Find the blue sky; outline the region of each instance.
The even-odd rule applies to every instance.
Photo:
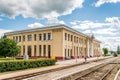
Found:
[[[58,24],[64,24],[77,30],[86,34],[88,34],[93,33],[98,40],[102,41],[102,46],[111,48],[112,49],[116,49],[116,45],[120,45],[120,0],[33,0],[35,1],[31,0],[0,0],[0,35],[1,35],[6,32],[17,30],[27,29],[31,28],[42,27],[49,25]]]

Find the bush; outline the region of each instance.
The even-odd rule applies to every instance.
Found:
[[[12,71],[19,70],[27,69],[32,68],[36,68],[46,66],[54,65],[56,61],[52,59],[35,59],[33,60],[20,60],[8,61],[4,62],[6,61],[2,62],[0,62],[0,72]]]
[[[108,49],[107,48],[103,48],[104,55],[106,56],[108,53]]]
[[[106,54],[105,56],[110,56],[110,54]]]
[[[115,53],[112,55],[115,57],[119,56]]]

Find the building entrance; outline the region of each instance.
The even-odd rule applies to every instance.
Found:
[[[29,57],[31,57],[31,53],[32,51],[31,46],[28,46],[28,53]]]
[[[48,58],[51,58],[51,45],[48,45]]]

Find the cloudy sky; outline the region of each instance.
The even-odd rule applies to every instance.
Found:
[[[94,33],[95,37],[102,42],[102,46],[108,47],[112,49],[115,49],[118,44],[119,46],[120,42],[120,0],[0,0],[0,36],[4,33],[10,31],[26,29],[31,28],[43,27],[48,25],[59,24],[64,24],[77,30],[86,34]]]

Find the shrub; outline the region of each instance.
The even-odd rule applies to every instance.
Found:
[[[105,56],[110,56],[110,54],[106,54]]]
[[[36,68],[46,66],[54,65],[56,61],[52,59],[35,59],[33,60],[20,60],[8,61],[4,62],[6,61],[2,62],[0,62],[0,72],[12,71],[19,70],[27,69],[32,68]]]
[[[117,53],[114,53],[113,56],[116,57],[118,56]]]

